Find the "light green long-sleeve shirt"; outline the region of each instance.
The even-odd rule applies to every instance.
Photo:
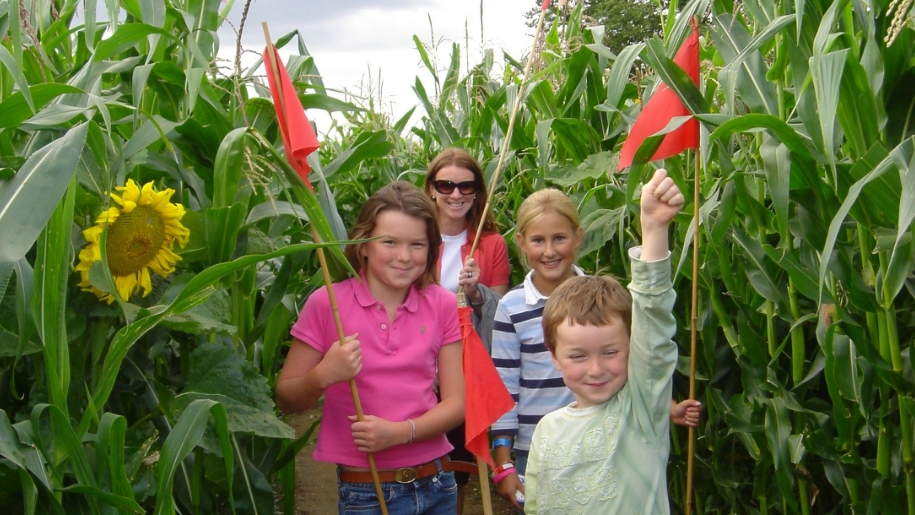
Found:
[[[651,263],[638,260],[640,248],[630,250],[633,277],[629,287],[633,297],[632,333],[630,343],[628,382],[614,397],[600,405],[578,410],[575,403],[549,414],[538,423],[532,441],[526,476],[526,514],[600,515],[613,514],[670,514],[666,476],[669,451],[669,425],[672,378],[677,358],[677,346],[672,340],[676,327],[672,311],[675,299],[671,284],[669,258]]]

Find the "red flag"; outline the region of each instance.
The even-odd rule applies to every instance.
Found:
[[[462,357],[465,386],[465,447],[479,458],[484,460],[493,469],[494,465],[491,455],[488,434],[489,428],[504,414],[513,408],[515,403],[498,374],[492,361],[472,323],[472,307],[460,307],[458,311],[463,344]]]
[[[307,163],[307,156],[320,146],[314,131],[299,100],[287,71],[272,45],[268,45],[263,54],[263,59],[266,69],[269,86],[273,99],[287,157],[290,164],[298,173],[308,188],[313,191],[313,187],[307,179],[310,169]],[[274,56],[277,67],[276,73],[274,73],[270,52]],[[276,83],[279,76],[279,84]]]
[[[690,112],[682,103],[674,91],[662,82],[661,86],[646,104],[636,120],[622,147],[618,169],[620,170],[631,165],[636,152],[644,140],[666,127],[672,118],[679,116],[691,116]],[[688,148],[699,148],[699,128],[697,119],[692,118],[675,130],[666,134],[661,144],[649,160],[652,161],[666,158],[678,154]],[[680,48],[674,60],[693,80],[697,85],[699,80],[699,55],[698,26],[694,20],[692,33]]]

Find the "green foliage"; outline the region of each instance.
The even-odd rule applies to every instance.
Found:
[[[613,53],[618,53],[630,45],[646,41],[663,33],[661,22],[670,5],[668,0],[581,0],[569,2],[571,8],[581,5],[583,14],[588,18],[588,25],[602,29],[595,38]],[[534,7],[524,15],[528,20],[528,27],[536,27],[540,16],[542,1],[536,1]],[[551,8],[545,16],[547,27],[556,20],[557,12],[555,8]],[[557,5],[557,1],[550,4]]]
[[[73,2],[53,2],[15,22],[0,14],[0,64],[0,343],[0,512],[270,512],[275,485],[294,487],[293,455],[311,440],[311,430],[297,440],[275,412],[271,393],[300,301],[321,284],[311,228],[325,241],[342,240],[366,197],[395,178],[421,182],[427,162],[444,147],[460,145],[476,156],[492,179],[515,99],[522,103],[493,201],[495,216],[510,242],[517,208],[531,192],[550,185],[565,190],[578,206],[586,236],[578,262],[587,271],[627,276],[626,249],[638,240],[638,186],[654,166],[663,165],[686,193],[698,182],[701,203],[689,199],[672,232],[681,355],[689,357],[691,288],[698,286],[697,387],[705,408],[698,435],[693,498],[700,513],[915,513],[915,392],[910,353],[915,336],[915,246],[913,242],[915,138],[911,123],[914,31],[905,24],[891,45],[885,37],[891,23],[886,4],[696,1],[651,15],[656,33],[615,47],[586,17],[624,9],[608,2],[582,2],[547,27],[534,76],[521,88],[522,62],[488,51],[468,70],[461,69],[460,46],[441,65],[417,37],[417,50],[433,81],[414,81],[420,108],[395,116],[330,97],[299,33],[276,40],[294,49],[287,66],[308,108],[337,112],[347,123],[336,124],[310,162],[318,196],[310,194],[284,158],[273,107],[256,66],[225,78],[216,71],[216,29],[223,21],[218,1],[108,3],[110,31],[95,19],[96,2],[88,1],[79,26]],[[174,189],[192,236],[173,275],[153,278],[153,292],[107,305],[79,289],[73,267],[86,230],[111,203],[108,193],[128,179]],[[661,78],[699,118],[703,133],[698,174],[689,154],[615,173],[619,147]],[[701,84],[694,86],[670,60],[688,32],[692,15],[702,19]],[[668,478],[673,512],[684,511],[687,432],[674,428]],[[105,251],[89,275],[93,286],[114,292]],[[339,243],[326,244],[335,276],[348,274]],[[512,245],[513,284],[525,273]],[[686,378],[677,375],[675,396],[686,396]],[[698,275],[692,273],[695,244],[699,244]],[[644,144],[638,155],[647,155],[659,135]],[[295,510],[287,495],[282,509]]]

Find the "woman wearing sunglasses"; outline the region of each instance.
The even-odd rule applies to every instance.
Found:
[[[439,279],[442,286],[455,292],[462,286],[474,311],[474,326],[489,351],[491,348],[492,325],[499,300],[508,290],[510,273],[507,246],[491,213],[487,213],[478,245],[472,258],[469,254],[487,201],[487,191],[480,165],[468,152],[457,148],[449,148],[437,155],[429,165],[424,188],[436,205],[443,244],[440,248],[438,263]],[[463,424],[446,435],[455,448],[449,456],[454,460],[476,462],[473,456],[464,446],[465,429]],[[469,480],[467,473],[455,472],[455,478],[458,484],[458,515],[463,512],[464,486]]]

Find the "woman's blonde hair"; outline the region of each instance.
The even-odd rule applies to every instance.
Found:
[[[426,237],[428,241],[428,249],[425,269],[423,273],[413,284],[422,290],[430,284],[437,284],[437,261],[441,240],[441,236],[435,206],[429,197],[413,184],[403,181],[395,181],[383,187],[370,197],[363,205],[348,237],[353,240],[370,238],[374,229],[379,215],[386,211],[400,212],[426,223]],[[362,252],[366,242],[346,246],[344,254],[350,264],[358,273],[365,269],[366,259]]]

